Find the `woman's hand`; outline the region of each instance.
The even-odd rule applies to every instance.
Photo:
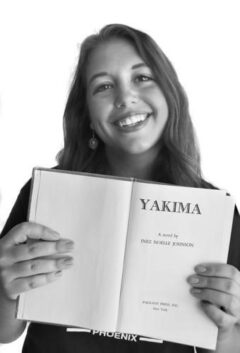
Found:
[[[195,297],[201,300],[202,307],[205,312],[216,324],[220,330],[219,333],[224,334],[233,330],[235,325],[240,323],[240,272],[234,267],[228,264],[212,263],[207,263],[205,264],[199,264],[195,269],[196,274],[189,277],[188,282],[192,285],[191,292]]]
[[[34,223],[24,222],[11,229],[0,241],[0,285],[9,299],[16,299],[19,294],[29,290],[46,284],[55,280],[61,276],[63,270],[69,268],[72,264],[73,258],[65,254],[73,249],[73,241],[66,239],[60,239],[60,235],[56,232],[47,227]]]

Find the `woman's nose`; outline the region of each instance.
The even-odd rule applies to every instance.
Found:
[[[117,109],[130,107],[133,104],[137,103],[138,97],[137,99],[137,95],[135,91],[129,87],[122,87],[118,89],[117,92],[115,99],[115,106]]]

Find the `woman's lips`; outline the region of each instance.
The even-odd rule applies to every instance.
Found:
[[[125,117],[114,122],[114,126],[115,125],[120,129],[124,131],[132,131],[143,126],[146,122],[148,118],[153,114],[151,113],[135,113],[137,114],[132,114]]]

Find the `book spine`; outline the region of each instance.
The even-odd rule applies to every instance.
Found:
[[[35,222],[36,221],[37,207],[40,189],[41,179],[42,171],[39,169],[34,169],[33,175],[32,186],[31,194],[30,199],[30,204],[29,213],[28,217],[29,221]]]
[[[222,229],[222,255],[221,255],[225,262],[227,262],[228,252],[229,247],[230,245],[231,235],[231,231],[233,222],[234,214],[235,203],[234,199],[230,196],[226,196],[225,198],[224,211],[224,221]]]
[[[40,170],[36,168],[36,169],[33,170],[33,175],[31,189],[29,206],[28,213],[28,220],[32,222],[36,221],[37,201],[39,196],[41,177],[41,170]],[[18,298],[17,303],[15,317],[19,319],[25,319],[24,317],[25,299],[25,295],[23,292]]]
[[[115,331],[119,331],[119,325],[121,318],[121,312],[119,312],[120,308],[121,308],[120,303],[121,305],[121,299],[123,287],[123,281],[125,273],[125,264],[126,252],[126,248],[128,236],[130,219],[131,219],[132,200],[133,191],[134,183],[137,181],[133,178],[131,178],[131,190],[129,200],[128,215],[128,219],[126,231],[125,242],[124,255],[122,269],[121,285],[120,289],[118,307],[118,314],[117,318],[116,329]]]

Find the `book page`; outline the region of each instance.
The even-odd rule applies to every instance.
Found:
[[[227,257],[234,203],[221,191],[161,185],[135,182],[133,188],[132,205],[129,229],[126,247],[118,329],[122,331],[200,347],[214,349],[217,337],[217,327],[203,312],[199,306],[199,301],[190,294],[190,286],[185,279],[194,272],[194,266],[203,262],[225,262]],[[229,219],[226,226],[225,217],[225,207],[229,207],[228,214]]]
[[[30,220],[50,227],[60,233],[62,238],[74,239],[75,244],[74,255],[74,264],[72,268],[65,271],[60,279],[43,287],[37,288],[21,295],[19,306],[18,318],[36,321],[63,324],[69,326],[80,326],[97,330],[115,331],[122,274],[122,270],[125,246],[132,185],[131,181],[106,178],[79,174],[65,173],[57,171],[35,170],[35,176],[30,214]]]

